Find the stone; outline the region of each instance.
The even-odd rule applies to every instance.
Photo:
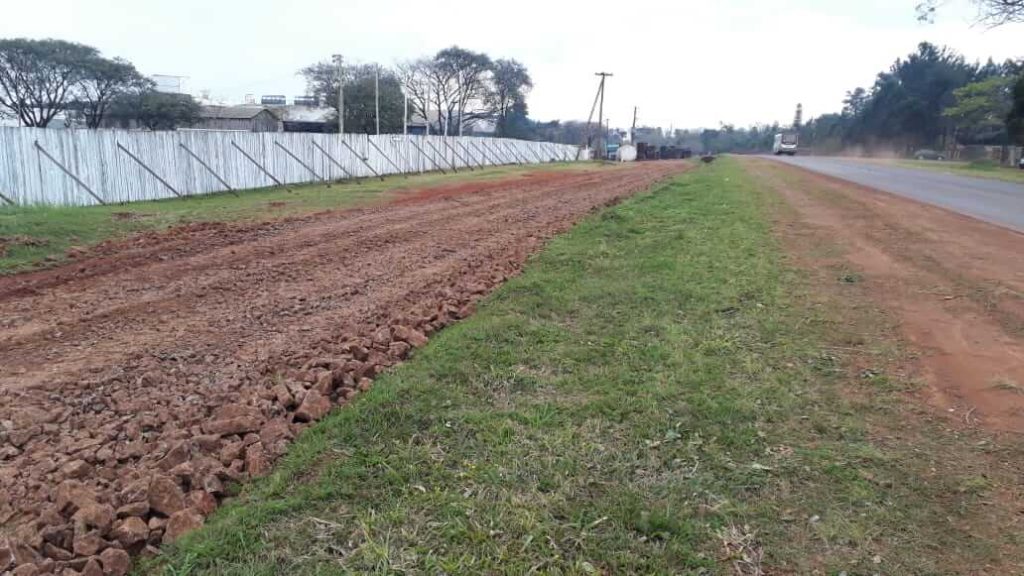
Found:
[[[86,563],[81,572],[81,576],[105,576],[101,565],[98,559],[94,558],[90,558]]]
[[[101,553],[99,558],[103,569],[103,573],[107,576],[125,576],[131,568],[131,561],[130,557],[126,551],[115,548],[108,548]]]
[[[55,502],[58,510],[69,513],[74,513],[84,504],[96,502],[97,498],[93,491],[77,480],[66,480],[57,487],[55,495]]]
[[[48,558],[58,561],[69,561],[74,558],[74,554],[72,552],[48,542],[43,545],[42,550],[43,554]]]
[[[186,507],[184,494],[179,485],[171,479],[164,476],[154,476],[149,487],[149,505],[152,510],[166,516],[170,516],[180,511]]]
[[[72,517],[76,532],[84,532],[90,528],[94,528],[100,531],[100,533],[106,533],[113,523],[115,516],[115,511],[111,506],[94,502],[87,502],[82,505]]]
[[[427,337],[422,333],[410,327],[399,325],[394,328],[394,335],[396,339],[406,342],[414,347],[420,347],[426,344],[428,341]]]
[[[334,375],[329,371],[323,371],[318,374],[316,382],[314,384],[313,389],[323,396],[329,396],[333,390],[334,386]]]
[[[199,450],[208,454],[213,454],[219,451],[223,443],[219,435],[211,434],[197,435],[192,439]]]
[[[260,477],[266,475],[270,469],[270,462],[266,455],[262,442],[258,442],[246,448],[245,459],[245,468],[250,477]]]
[[[189,460],[191,453],[191,445],[187,442],[178,442],[172,447],[162,459],[158,462],[157,466],[164,471],[170,470],[181,464],[185,463]]]
[[[93,466],[83,460],[73,460],[62,466],[60,471],[66,478],[73,479],[80,479],[89,476],[94,470]]]
[[[149,528],[146,523],[142,518],[135,516],[131,516],[121,521],[116,525],[110,535],[125,547],[130,547],[140,542],[146,541],[149,535]]]
[[[211,494],[203,490],[194,490],[188,494],[187,498],[190,506],[205,516],[212,514],[216,509],[218,504],[216,498]]]
[[[395,341],[390,344],[388,354],[396,358],[405,358],[411,349],[411,345],[402,341]]]
[[[300,407],[296,410],[295,415],[296,420],[308,422],[319,420],[331,410],[332,406],[329,398],[319,393],[315,390],[311,389],[307,393]]]
[[[367,378],[361,378],[357,385],[358,390],[365,392],[369,391],[372,387],[373,383],[371,379]]]
[[[283,407],[287,409],[294,407],[295,403],[295,399],[286,385],[282,383],[279,383],[272,387],[271,391],[278,403]]]
[[[183,535],[202,526],[204,521],[202,515],[196,510],[192,508],[186,508],[173,514],[168,521],[164,535],[164,540],[170,543],[175,541]]]
[[[51,524],[43,527],[40,531],[40,535],[44,541],[52,544],[58,547],[67,549],[71,547],[72,539],[74,533],[70,524],[55,525]]]
[[[134,516],[144,516],[149,512],[150,508],[148,501],[142,501],[138,502],[133,502],[120,507],[116,511],[116,515],[118,518],[122,518]]]
[[[121,490],[120,495],[121,502],[125,503],[148,502],[149,496],[149,489],[150,481],[147,479],[139,479],[128,484]]]
[[[35,564],[23,564],[14,569],[11,573],[12,576],[38,576],[39,571]]]
[[[87,533],[75,536],[73,543],[73,550],[76,555],[81,556],[92,556],[96,554],[106,547],[106,543],[97,531],[92,531]]]
[[[223,436],[235,434],[244,434],[250,432],[257,431],[262,423],[262,419],[252,416],[240,416],[237,417],[207,422],[202,425],[202,429],[205,433]]]

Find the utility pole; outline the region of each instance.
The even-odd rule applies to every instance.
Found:
[[[376,129],[376,134],[380,136],[380,113],[379,90],[379,65],[377,65],[375,69],[375,107]]]
[[[637,119],[637,110],[638,110],[637,106],[634,106],[634,112],[632,125],[630,133],[630,142],[635,146],[636,142],[635,141],[635,131]]]
[[[613,74],[605,72],[599,72],[594,74],[601,77],[599,91],[600,99],[598,124],[600,130],[604,128],[603,108],[605,89],[605,82],[607,77],[613,76]],[[598,144],[601,148],[600,149],[599,157],[604,158],[607,153],[606,143],[607,135],[607,131],[599,137]]]
[[[403,108],[403,136],[408,134],[407,130],[408,108],[408,94],[403,90],[404,103]]]
[[[336,54],[332,56],[337,66],[338,83],[339,85],[338,92],[338,130],[339,134],[344,134],[344,112],[343,89],[344,76],[343,73],[343,58],[341,54]]]

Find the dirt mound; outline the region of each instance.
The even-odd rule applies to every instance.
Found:
[[[225,484],[266,473],[293,437],[330,410],[369,388],[375,376],[403,359],[442,327],[471,313],[474,302],[519,270],[527,256],[589,211],[644,188],[686,165],[677,163],[653,163],[599,172],[552,172],[536,178],[514,178],[463,189],[463,193],[427,193],[414,202],[249,225],[201,224],[141,235],[95,248],[67,266],[0,279],[0,571],[28,563],[53,572],[124,574],[128,554],[143,553],[200,525],[225,493]]]

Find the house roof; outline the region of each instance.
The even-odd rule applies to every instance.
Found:
[[[218,119],[251,119],[268,109],[262,106],[241,105],[243,106],[203,106],[200,112],[201,118]]]

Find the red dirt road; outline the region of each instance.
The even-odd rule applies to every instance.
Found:
[[[60,570],[84,570],[121,562],[120,549],[134,554],[192,528],[214,507],[226,481],[264,473],[298,430],[370,385],[370,378],[403,358],[434,331],[470,312],[473,302],[519,270],[528,256],[588,212],[638,191],[688,165],[683,163],[659,162],[589,171],[542,172],[532,176],[424,190],[392,205],[255,224],[204,224],[144,235],[99,248],[65,267],[0,278],[0,571],[25,562]]]
[[[800,247],[795,251],[817,268],[848,267],[862,274],[865,291],[898,323],[899,332],[917,355],[913,363],[914,375],[923,382],[922,397],[961,423],[1007,432],[1024,433],[1024,234],[930,205],[767,160],[749,158],[745,165],[756,178],[775,189],[796,212],[796,221],[788,226],[788,233]],[[843,253],[821,255],[822,239],[842,247]]]

